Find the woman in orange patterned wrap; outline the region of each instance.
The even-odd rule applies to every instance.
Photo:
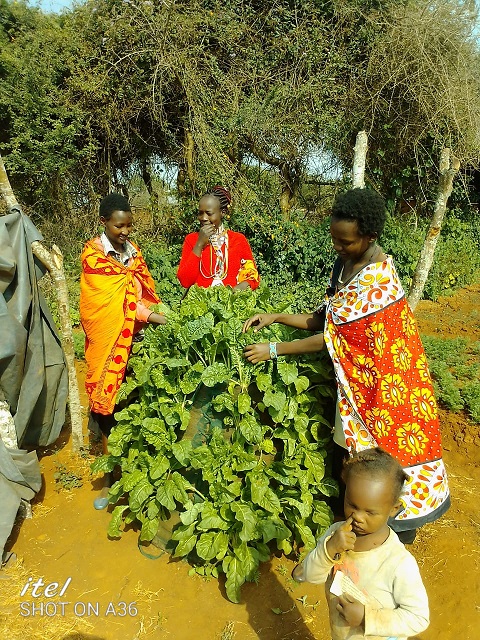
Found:
[[[245,349],[245,357],[253,363],[283,355],[313,352],[327,348],[334,366],[338,397],[333,438],[336,444],[351,453],[378,446],[387,451],[401,463],[409,478],[402,497],[403,508],[396,516],[391,525],[405,544],[414,540],[416,528],[439,517],[449,508],[450,500],[447,479],[443,461],[438,414],[426,358],[413,315],[409,307],[391,257],[386,255],[377,243],[385,222],[386,213],[383,199],[372,190],[354,189],[338,196],[333,206],[330,230],[334,248],[338,255],[324,302],[314,313],[293,315],[283,314],[263,314],[252,317],[244,324],[244,332],[253,326],[256,331],[274,322],[315,332],[311,337],[289,343],[248,345]]]
[[[100,429],[102,434],[103,448],[107,453],[107,439],[114,422],[113,417],[117,392],[124,378],[133,338],[148,323],[165,325],[165,317],[150,310],[151,304],[159,302],[154,289],[154,283],[138,246],[128,239],[132,229],[132,214],[128,200],[119,194],[111,193],[100,202],[100,221],[106,230],[101,235],[87,242],[81,256],[82,271],[81,275],[80,312],[82,326],[86,335],[85,356],[87,364],[86,387],[91,409],[90,425]],[[107,473],[101,494],[94,502],[95,509],[104,509],[108,504],[108,490],[112,482],[111,474]]]

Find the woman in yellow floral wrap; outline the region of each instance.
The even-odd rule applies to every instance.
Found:
[[[443,460],[437,407],[426,359],[414,318],[391,258],[385,254],[376,242],[384,227],[386,214],[384,201],[376,192],[366,189],[354,189],[338,196],[333,204],[330,230],[334,248],[338,255],[332,273],[330,285],[322,305],[312,314],[263,314],[252,317],[244,324],[244,332],[253,326],[256,331],[274,322],[315,332],[311,337],[288,343],[262,343],[245,347],[245,357],[253,363],[283,355],[313,352],[327,348],[334,366],[338,395],[337,409],[333,436],[335,443],[351,453],[378,446],[390,453],[401,463],[408,477],[402,497],[403,508],[390,524],[404,543],[413,542],[416,528],[441,516],[449,508],[450,500],[446,473]]]

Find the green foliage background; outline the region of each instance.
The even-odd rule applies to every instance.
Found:
[[[371,183],[392,202],[392,213],[406,200],[413,202],[423,216],[433,196],[440,148],[449,145],[466,168],[478,166],[478,118],[480,99],[475,3],[452,0],[425,0],[373,2],[354,0],[275,0],[266,4],[255,0],[191,0],[153,1],[89,0],[60,15],[47,14],[21,0],[0,0],[0,147],[19,200],[60,223],[74,211],[88,222],[99,197],[109,190],[128,189],[133,175],[142,180],[154,206],[161,210],[167,194],[192,201],[215,181],[231,186],[244,211],[252,204],[271,210],[278,206],[285,220],[296,207],[319,212],[325,186],[350,170],[355,136],[362,128],[369,132],[368,176]],[[170,173],[160,195],[154,184]]]
[[[436,396],[439,402],[448,409],[455,411],[466,410],[473,422],[480,424],[480,343],[468,343],[466,339],[459,338],[449,339],[438,337],[423,336],[422,340],[424,345],[433,379]]]

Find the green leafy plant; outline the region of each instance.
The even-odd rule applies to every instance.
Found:
[[[301,332],[276,324],[261,332],[242,334],[242,322],[253,314],[271,310],[268,290],[236,292],[222,286],[207,290],[193,287],[177,310],[163,308],[169,321],[166,326],[147,330],[144,342],[136,345],[130,363],[132,370],[119,392],[119,400],[128,403],[116,416],[118,424],[109,437],[109,455],[95,461],[93,471],[110,471],[118,464],[122,470],[121,479],[111,488],[110,499],[115,505],[109,527],[109,536],[118,537],[125,523],[139,522],[141,541],[153,540],[161,523],[178,510],[180,521],[173,531],[171,545],[174,557],[186,557],[200,575],[217,577],[226,573],[226,591],[230,601],[239,602],[241,584],[258,579],[258,564],[271,558],[272,545],[289,555],[298,545],[313,548],[316,537],[330,525],[333,515],[323,498],[337,494],[338,486],[326,473],[327,447],[331,439],[326,412],[334,396],[331,367],[327,357],[306,356],[289,363],[283,359],[251,365],[242,356],[244,346],[255,341],[282,341],[304,336]]]
[[[440,403],[448,409],[455,411],[466,410],[474,422],[480,423],[480,385],[478,381],[480,373],[480,343],[470,343],[464,338],[447,339],[425,336],[421,338],[424,345],[433,379],[436,395]]]
[[[62,489],[70,490],[74,488],[80,488],[83,484],[83,480],[81,476],[70,470],[64,465],[58,462],[55,462],[55,466],[57,470],[53,475],[56,485],[56,490],[59,491]]]
[[[78,360],[85,360],[85,335],[82,330],[82,332],[73,332],[73,339],[75,358]]]

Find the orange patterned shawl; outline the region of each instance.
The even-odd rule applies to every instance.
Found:
[[[346,285],[326,301],[325,341],[334,365],[338,388],[339,411],[348,450],[353,451],[379,446],[390,453],[401,463],[409,477],[402,500],[406,508],[396,517],[394,529],[398,531],[414,528],[426,522],[434,520],[449,507],[449,494],[446,473],[442,458],[441,438],[436,403],[426,358],[413,315],[409,307],[391,257],[383,262],[367,265]]]
[[[81,321],[86,337],[85,356],[88,368],[86,378],[86,390],[89,397],[91,411],[105,415],[111,415],[114,409],[117,392],[123,381],[134,334],[142,327],[135,321],[137,305],[137,280],[142,288],[142,302],[147,305],[159,302],[154,290],[154,283],[139,248],[134,244],[137,254],[126,267],[110,256],[105,256],[98,238],[86,243],[81,257],[82,271],[81,277],[80,310]]]

